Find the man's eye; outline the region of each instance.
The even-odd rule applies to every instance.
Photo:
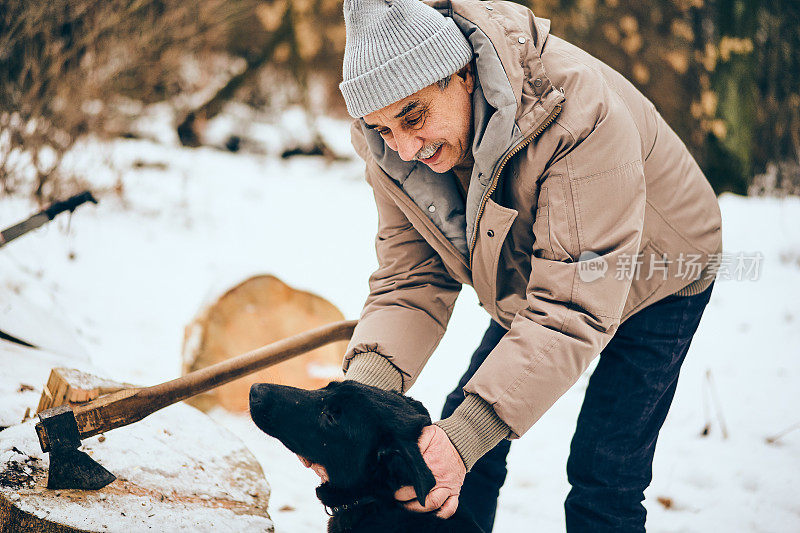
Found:
[[[385,136],[391,133],[391,130],[387,129],[378,129],[376,130],[381,136]]]
[[[420,113],[413,116],[407,118],[405,122],[409,126],[421,126],[424,122],[424,114]]]

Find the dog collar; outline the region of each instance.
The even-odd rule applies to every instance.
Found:
[[[369,503],[378,502],[377,498],[370,496],[368,496],[363,498],[355,500],[351,502],[337,506],[330,506],[324,505],[325,511],[329,516],[333,516],[340,512],[349,510]]]

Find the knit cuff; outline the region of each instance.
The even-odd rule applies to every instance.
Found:
[[[468,394],[465,399],[448,418],[434,423],[444,430],[463,460],[468,472],[472,468],[476,461],[510,434],[510,428],[497,415],[491,405],[478,395]]]
[[[356,355],[351,360],[345,374],[345,379],[353,380],[358,382],[385,390],[392,390],[398,392],[402,392],[403,386],[403,377],[400,371],[385,357],[374,352],[365,352]]]

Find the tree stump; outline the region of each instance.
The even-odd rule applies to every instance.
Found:
[[[0,431],[0,532],[22,532],[147,531],[274,531],[267,510],[270,491],[259,464],[238,438],[199,411],[184,404],[176,404],[154,414],[140,422],[84,441],[83,450],[117,476],[117,480],[98,491],[46,489],[49,455],[41,452],[32,420]]]
[[[185,331],[183,354],[183,370],[184,374],[228,359],[267,344],[344,318],[343,314],[332,304],[319,296],[292,288],[272,275],[259,275],[238,284],[202,310]],[[338,342],[317,349],[308,353],[245,377],[187,401],[198,408],[206,410],[217,404],[232,412],[247,412],[249,389],[254,382],[269,382],[308,388],[320,388],[332,380],[341,378],[341,360],[348,342]]]

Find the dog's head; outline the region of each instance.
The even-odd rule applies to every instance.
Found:
[[[324,388],[313,390],[270,384],[254,384],[250,390],[250,410],[252,419],[261,430],[281,441],[289,450],[325,467],[332,487],[348,489],[376,484],[376,480],[387,489],[394,490],[405,485],[413,485],[421,505],[436,481],[422,458],[417,441],[423,428],[431,423],[430,415],[421,403],[406,396],[347,380],[342,382],[332,382]]]

